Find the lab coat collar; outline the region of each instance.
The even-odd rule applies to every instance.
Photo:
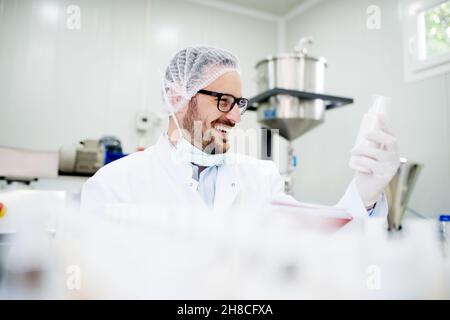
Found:
[[[240,190],[240,182],[235,159],[226,161],[223,165],[218,167],[214,205],[214,211],[218,210],[223,211],[229,209],[233,203]],[[166,134],[162,134],[155,146],[156,153],[164,165],[163,166],[168,170],[168,174],[177,179],[181,179],[182,183],[193,184],[192,174],[193,176],[193,170],[190,164],[183,162],[176,158],[175,147],[170,142]]]
[[[197,182],[192,178],[193,170],[190,164],[182,161],[177,157],[174,146],[170,142],[166,134],[162,134],[155,146],[154,150],[160,162],[160,170],[165,170],[168,176],[178,182],[181,189],[184,190],[190,190],[190,196],[192,200],[191,204],[202,210],[209,210],[197,190]]]
[[[184,181],[189,181],[192,179],[193,171],[191,165],[185,162],[181,161],[177,156],[175,151],[175,147],[171,144],[168,138],[167,134],[162,134],[159,138],[155,146],[155,150],[157,155],[161,160],[165,167],[167,168],[167,165],[172,165],[172,167],[169,167],[169,172],[172,176],[176,176],[180,178]]]

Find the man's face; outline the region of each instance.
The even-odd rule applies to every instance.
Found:
[[[184,113],[182,120],[182,126],[190,135],[192,144],[207,153],[225,153],[229,148],[229,143],[228,136],[230,131],[241,119],[239,108],[236,104],[232,110],[227,113],[222,112],[217,109],[217,97],[201,94],[197,94],[191,101]],[[241,97],[241,81],[238,72],[228,72],[203,89],[215,92],[230,94],[236,97]]]

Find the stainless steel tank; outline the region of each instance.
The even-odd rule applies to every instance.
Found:
[[[258,94],[271,89],[277,88],[316,93],[324,93],[325,73],[327,63],[325,59],[321,57],[313,57],[308,55],[305,49],[291,54],[283,54],[266,58],[256,64]],[[274,129],[278,129],[281,136],[291,141],[320,124],[324,121],[324,115],[326,107],[324,101],[319,99],[311,100],[302,100],[297,97],[289,95],[280,94],[270,98],[268,102],[260,104],[257,109],[258,115],[258,121],[265,127]]]

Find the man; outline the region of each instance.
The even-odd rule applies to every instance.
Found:
[[[196,209],[228,211],[233,209],[248,210],[258,210],[268,206],[275,201],[296,201],[284,193],[284,182],[273,162],[253,159],[249,157],[239,157],[239,161],[229,153],[229,132],[240,122],[242,113],[247,106],[248,100],[242,98],[238,59],[228,51],[210,47],[199,46],[185,48],[174,56],[167,67],[163,81],[163,93],[170,115],[167,133],[163,134],[155,145],[142,152],[137,152],[101,168],[82,188],[82,211],[105,212],[110,204],[151,205],[170,208],[174,210]],[[344,195],[337,205],[345,208],[355,216],[387,215],[387,206],[383,190],[397,170],[399,163],[395,139],[385,119],[381,118],[382,129],[368,134],[366,138],[383,147],[361,147],[353,149],[352,160],[358,170]]]

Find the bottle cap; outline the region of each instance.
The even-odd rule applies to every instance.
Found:
[[[391,102],[391,98],[385,96],[379,95],[374,95],[373,98],[372,102],[372,106],[370,110],[370,112],[378,114],[382,113],[387,115],[388,111],[388,108]]]

